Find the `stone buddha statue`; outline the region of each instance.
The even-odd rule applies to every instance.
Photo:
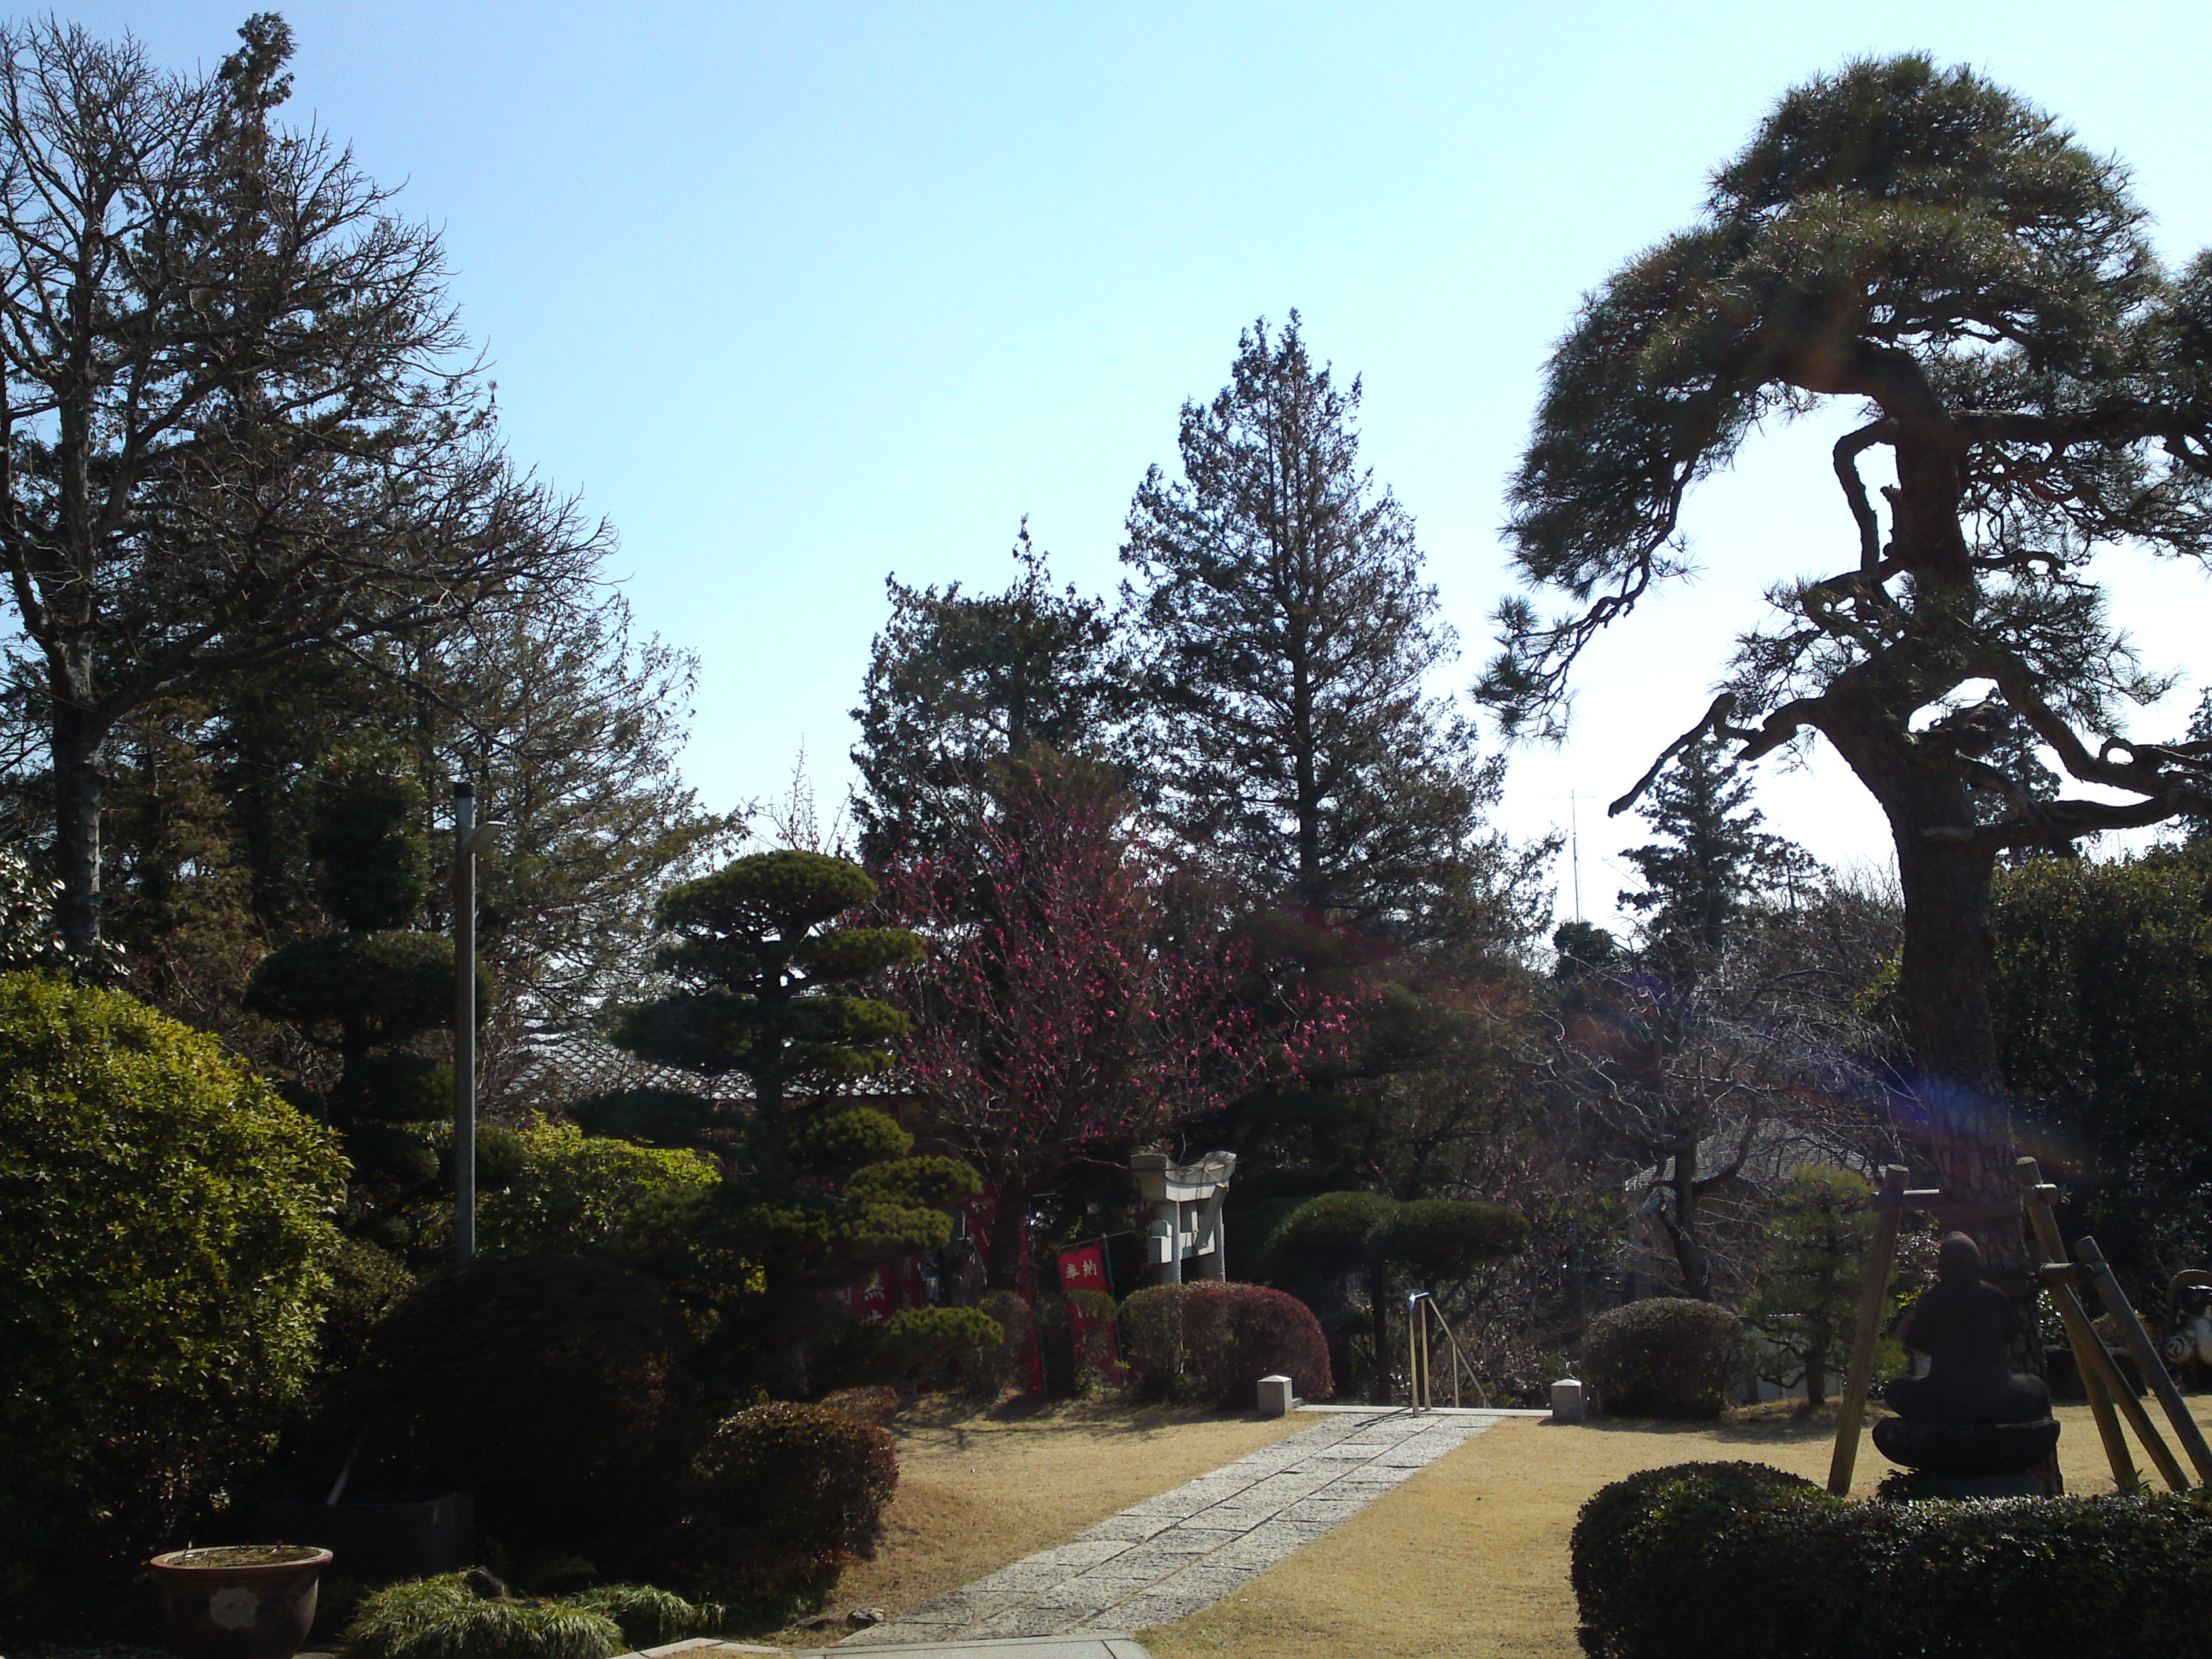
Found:
[[[1954,1232],[1939,1245],[1937,1281],[1913,1304],[1898,1330],[1906,1347],[1929,1357],[1927,1375],[1892,1381],[1882,1393],[1897,1418],[1876,1421],[1872,1435],[1877,1448],[1891,1460],[1938,1479],[1948,1496],[2028,1495],[2041,1489],[2034,1471],[2055,1449],[2060,1425],[2050,1417],[2048,1386],[2039,1378],[2013,1371],[2010,1359],[2021,1324],[2010,1297],[1982,1279],[1983,1257],[1972,1238]]]
[[[1898,1332],[1905,1347],[1929,1356],[1929,1368],[1925,1376],[1895,1379],[1883,1391],[1890,1407],[1906,1420],[1926,1423],[2021,1423],[2049,1417],[2048,1386],[2039,1378],[2012,1371],[2010,1353],[2021,1326],[2012,1302],[2001,1290],[1982,1279],[1982,1255],[1972,1238],[1954,1231],[1939,1245],[1936,1282],[1911,1307]]]

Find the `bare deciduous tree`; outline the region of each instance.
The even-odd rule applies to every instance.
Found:
[[[61,930],[73,955],[89,957],[100,945],[103,747],[129,712],[234,669],[450,619],[516,584],[568,582],[586,571],[597,541],[567,504],[513,474],[495,445],[489,387],[459,354],[465,343],[446,297],[438,238],[392,216],[390,198],[320,133],[274,128],[292,40],[282,19],[262,13],[240,29],[244,45],[210,75],[179,76],[151,66],[135,43],[108,44],[55,21],[0,29],[0,551],[22,644],[10,665],[18,690],[36,707],[51,757]]]

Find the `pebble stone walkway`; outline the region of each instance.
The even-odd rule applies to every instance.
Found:
[[[1137,1631],[1175,1621],[1202,1609],[1330,1530],[1436,1459],[1495,1425],[1504,1414],[1339,1412],[1307,1429],[1108,1518],[1067,1543],[1038,1553],[846,1640],[854,1646]]]

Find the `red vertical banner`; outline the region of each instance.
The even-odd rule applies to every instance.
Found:
[[[1070,1294],[1079,1291],[1106,1291],[1109,1288],[1106,1276],[1103,1242],[1095,1242],[1064,1249],[1059,1255],[1059,1267],[1063,1292]]]
[[[887,1283],[884,1270],[879,1267],[862,1284],[848,1289],[839,1294],[848,1310],[869,1322],[879,1322],[895,1310],[895,1294],[891,1285]]]
[[[1119,1359],[1115,1322],[1112,1316],[1088,1310],[1076,1295],[1083,1291],[1110,1295],[1110,1280],[1103,1240],[1062,1249],[1058,1257],[1059,1277],[1066,1304],[1071,1338],[1079,1366],[1086,1364],[1109,1385],[1122,1381],[1122,1367]]]

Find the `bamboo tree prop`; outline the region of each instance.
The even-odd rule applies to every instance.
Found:
[[[2074,1253],[2087,1268],[2104,1304],[2166,1414],[2178,1440],[2205,1483],[2212,1486],[2212,1451],[2166,1370],[2158,1352],[2094,1238],[2085,1236],[2076,1242]]]
[[[2057,1189],[2042,1182],[2036,1159],[2025,1157],[2015,1161],[2015,1178],[2021,1187],[2025,1207],[2046,1267],[2040,1279],[2061,1316],[2117,1485],[2123,1492],[2140,1490],[2142,1483],[2114,1412],[2123,1413],[2162,1477],[2176,1491],[2189,1485],[2180,1466],[2144,1411],[2133,1389],[2118,1373],[2080,1298],[2070,1276],[2052,1273],[2051,1266],[2063,1266],[2066,1251],[2051,1204]]]
[[[1827,1489],[1839,1497],[1849,1493],[1860,1431],[1871,1385],[1881,1322],[1902,1216],[1906,1170],[1892,1164],[1881,1171],[1881,1189],[1875,1198],[1875,1225],[1868,1255],[1856,1332],[1845,1382],[1839,1405],[1838,1428]]]

